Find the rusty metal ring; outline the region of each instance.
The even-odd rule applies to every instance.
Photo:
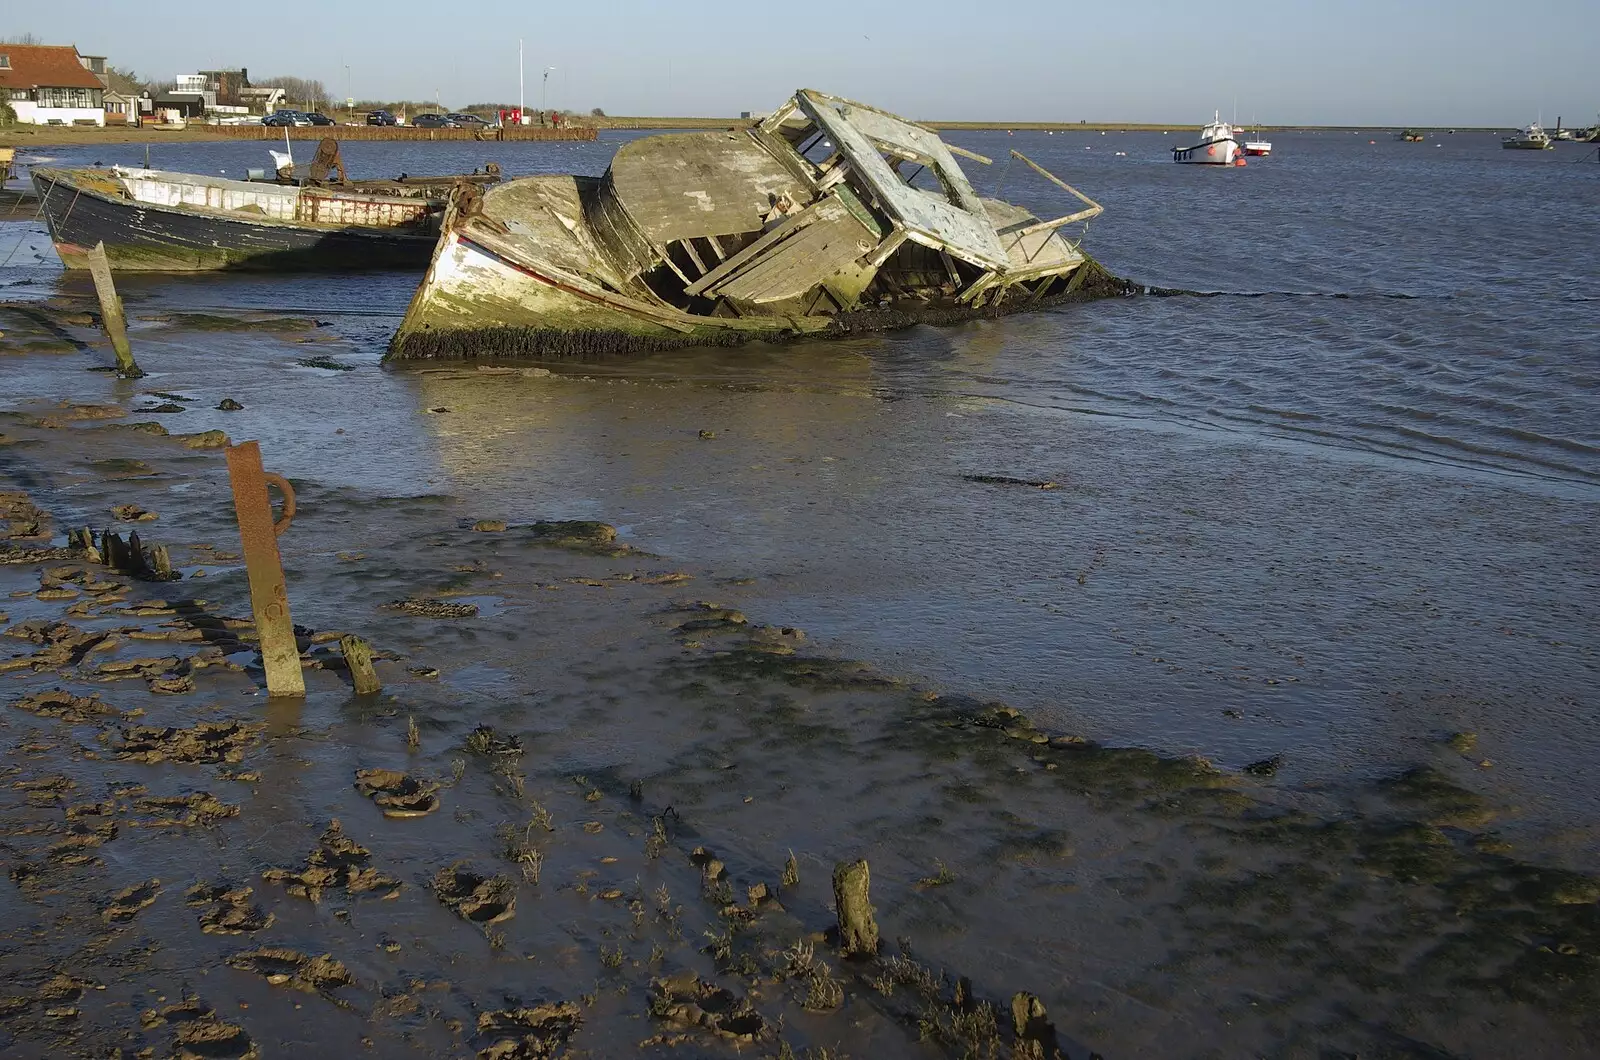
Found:
[[[273,525],[274,536],[280,536],[288,529],[296,513],[295,492],[287,479],[277,473],[263,472],[263,478],[268,486],[276,486],[283,495],[282,515]]]

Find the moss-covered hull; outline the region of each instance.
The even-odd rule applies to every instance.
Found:
[[[703,345],[729,345],[760,338],[778,338],[824,326],[826,321],[808,322],[782,318],[744,321],[700,320],[659,307],[643,305],[538,262],[516,260],[458,230],[447,232],[391,346],[391,356],[405,358],[490,356],[541,358],[582,357]]]

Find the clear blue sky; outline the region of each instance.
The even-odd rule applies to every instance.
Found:
[[[1233,0],[1128,0],[1109,3],[1020,0],[896,2],[605,2],[543,4],[522,0],[443,4],[405,0],[288,4],[133,5],[85,0],[49,5],[17,1],[0,18],[0,37],[30,32],[160,79],[199,69],[246,66],[254,76],[289,74],[322,79],[333,95],[355,97],[433,99],[436,89],[445,105],[517,98],[517,38],[525,38],[526,100],[539,106],[542,71],[549,66],[548,105],[637,115],[722,114],[771,109],[797,87],[823,88],[919,118],[1148,121],[1198,124],[1215,109],[1262,122],[1511,126],[1563,116],[1569,125],[1593,123],[1600,104],[1600,0]]]

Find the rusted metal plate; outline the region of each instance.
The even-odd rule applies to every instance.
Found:
[[[287,528],[294,515],[294,493],[285,479],[264,472],[258,442],[250,441],[227,447],[227,459],[250,588],[252,605],[269,696],[305,696],[305,685],[292,623],[277,538]],[[269,481],[284,493],[284,516],[275,525],[268,490]]]

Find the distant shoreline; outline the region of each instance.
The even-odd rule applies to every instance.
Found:
[[[38,126],[19,125],[0,129],[0,142],[23,148],[38,145],[80,145],[217,141],[237,138],[237,134],[221,132],[217,126],[193,125],[183,129],[139,128],[122,126],[92,127]],[[1194,122],[1173,124],[1094,122],[923,121],[925,125],[940,131],[1156,132],[1178,133],[1199,128]],[[747,123],[744,119],[707,117],[611,117],[574,119],[572,127],[590,127],[600,130],[681,131],[703,129],[723,129]],[[1332,126],[1263,124],[1248,127],[1264,133],[1307,132],[1397,133],[1403,127]],[[1500,133],[1506,130],[1501,127],[1458,127],[1410,126],[1428,134]],[[338,138],[343,130],[365,126],[327,126],[327,135]]]

